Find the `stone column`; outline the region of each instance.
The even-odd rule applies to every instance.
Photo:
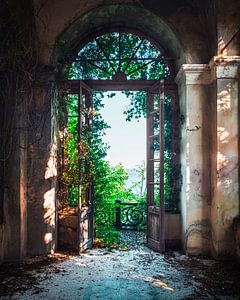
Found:
[[[234,220],[239,214],[239,124],[239,86],[240,64],[240,56],[229,57],[214,57],[211,63],[213,77],[215,84],[216,99],[215,110],[215,135],[214,139],[212,164],[213,199],[211,209],[212,234],[213,246],[213,253],[215,256],[228,255],[235,255],[235,249],[234,232],[233,228]]]
[[[180,194],[181,202],[182,226],[183,226],[182,237],[184,246],[187,253],[196,254],[208,253],[210,250],[210,161],[210,130],[209,125],[211,118],[211,109],[209,99],[210,67],[204,64],[184,64],[180,70],[176,78],[179,88],[180,112],[181,128],[180,155],[182,179],[181,196]]]

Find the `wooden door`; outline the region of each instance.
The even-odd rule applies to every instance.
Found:
[[[164,196],[164,84],[162,81],[147,91],[147,110],[148,114],[147,119],[147,243],[148,247],[158,252],[165,252],[165,240],[164,217],[165,213]]]
[[[78,249],[79,253],[83,252],[87,249],[92,248],[93,242],[93,188],[91,171],[91,159],[89,150],[91,145],[92,135],[93,107],[93,102],[92,89],[83,82],[81,80],[79,83],[79,90],[78,105],[79,109],[78,118],[78,183]]]

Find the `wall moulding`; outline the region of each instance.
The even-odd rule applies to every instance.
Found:
[[[203,85],[208,85],[212,83],[216,78],[238,78],[240,75],[240,56],[214,56],[208,64],[183,64],[180,69],[175,79],[175,81],[180,88],[183,84],[186,85],[196,84]]]
[[[240,56],[214,56],[210,63],[210,65],[212,61],[215,65],[238,65],[239,67],[240,63]]]
[[[222,79],[233,78],[239,78],[240,74],[240,56],[214,56],[210,62],[209,61],[209,65],[211,69],[211,77],[212,81],[222,78]]]
[[[211,80],[211,70],[209,65],[207,64],[183,64],[178,73],[175,79],[175,81],[178,85],[180,87],[183,85],[196,85],[194,84],[202,85],[206,85],[210,84]]]

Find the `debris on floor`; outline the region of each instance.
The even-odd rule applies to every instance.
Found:
[[[169,251],[163,255],[152,251],[146,247],[143,233],[125,232],[122,237],[123,241],[129,250],[122,251],[118,249],[96,248],[88,251],[80,256],[68,254],[57,254],[47,258],[36,258],[18,265],[14,263],[4,264],[0,266],[0,285],[1,299],[15,299],[19,300],[32,299],[79,299],[88,300],[92,299],[123,300],[187,299],[240,299],[240,266],[235,262],[220,262],[204,257],[190,257],[176,251]]]

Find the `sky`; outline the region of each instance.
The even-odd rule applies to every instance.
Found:
[[[138,121],[134,119],[130,122],[127,122],[123,113],[124,109],[129,103],[130,100],[126,98],[126,96],[120,92],[116,92],[116,96],[109,98],[105,97],[103,102],[105,106],[101,111],[103,118],[112,128],[106,130],[106,134],[103,139],[110,147],[108,154],[106,158],[113,167],[121,162],[126,169],[131,169],[143,163],[141,162],[146,160],[146,120],[147,119],[143,118]]]

